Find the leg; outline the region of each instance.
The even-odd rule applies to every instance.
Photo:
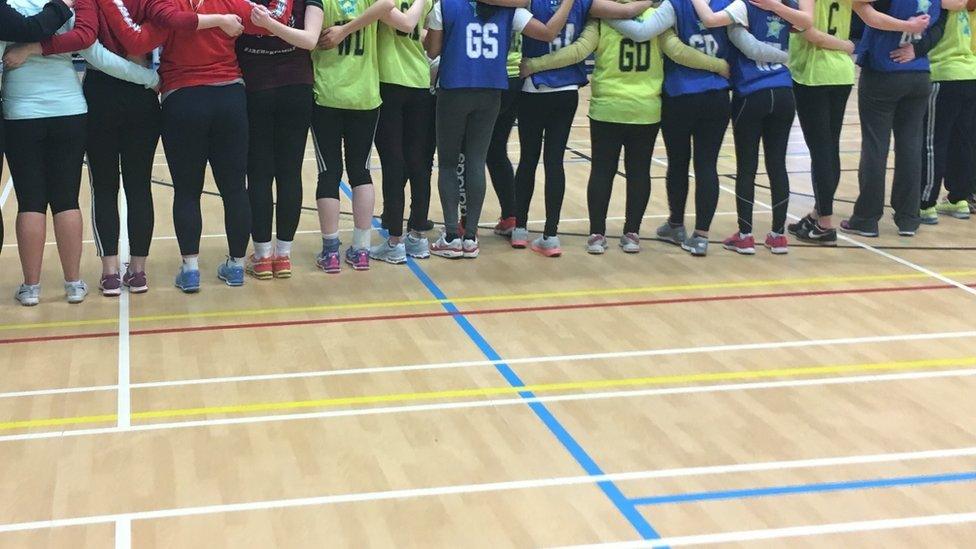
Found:
[[[862,228],[869,232],[876,231],[878,220],[882,217],[885,191],[886,167],[895,107],[887,77],[870,71],[862,71],[858,90],[859,112],[862,133],[861,148],[862,152],[858,171],[859,183],[859,195],[849,222],[853,227]],[[913,156],[918,157],[917,149]]]
[[[404,131],[404,152],[406,156],[407,172],[410,185],[410,211],[407,229],[420,232],[426,227],[430,207],[432,168],[434,150],[430,146],[428,136],[433,130],[435,122],[435,100],[425,88],[421,90],[412,90],[412,98],[405,113],[406,121]]]
[[[88,109],[88,119],[87,152],[92,203],[92,226],[97,255],[102,258],[103,274],[111,275],[119,272],[118,250],[120,227],[118,200],[121,150],[124,139],[122,122],[126,117],[126,102],[121,96],[126,92],[124,83],[94,70],[85,79],[83,86]]]
[[[553,104],[546,122],[543,157],[545,172],[545,194],[546,222],[543,234],[547,237],[556,236],[565,192],[565,176],[564,155],[578,104],[578,90],[548,94]]]
[[[465,134],[469,100],[465,97],[471,92],[468,90],[443,90],[438,93],[436,117],[436,134],[439,170],[438,177],[438,186],[444,219],[446,238],[449,242],[458,236],[454,232],[458,224],[458,209],[460,194],[456,171],[461,153],[461,144]]]
[[[763,90],[744,97],[737,97],[732,105],[737,174],[735,188],[739,234],[751,234],[753,230],[753,211],[755,188],[754,184],[758,166],[759,145],[765,118],[771,107],[771,90]]]
[[[591,235],[597,235],[606,236],[606,219],[612,191],[613,181],[618,166],[623,140],[624,125],[598,121],[590,119],[590,132],[592,151],[592,160],[590,174],[587,186],[587,201]]]
[[[272,226],[274,213],[274,198],[272,187],[275,177],[276,136],[275,127],[276,110],[279,102],[278,88],[247,93],[248,134],[247,173],[247,188],[252,218],[251,222],[255,256],[260,259],[271,257]]]
[[[375,141],[382,167],[383,225],[394,239],[401,237],[403,233],[405,202],[405,188],[407,177],[405,148],[407,141],[405,137],[405,111],[410,90],[404,87],[390,84],[381,84],[381,93],[383,101],[380,111]]]
[[[501,104],[498,117],[495,121],[491,141],[488,152],[487,168],[491,178],[493,187],[499,201],[502,219],[515,216],[515,173],[507,151],[508,141],[518,113],[518,102],[521,92],[523,80],[519,78],[509,78],[509,89],[502,92]]]
[[[374,188],[369,168],[370,158],[379,112],[379,108],[367,111],[346,111],[343,136],[346,164],[350,186],[352,190],[352,201],[355,233],[353,245],[357,249],[369,248],[369,239],[371,232],[375,199]],[[402,212],[399,218],[402,225]]]
[[[220,107],[211,132],[209,160],[215,181],[221,196],[224,208],[224,219],[228,245],[228,255],[233,259],[240,259],[245,257],[251,230],[251,211],[246,189],[246,178],[248,146],[248,124],[246,98],[243,86],[233,85],[214,89],[220,93],[214,95]]]
[[[316,199],[321,232],[324,235],[338,234],[339,200],[339,186],[343,171],[342,150],[342,119],[338,109],[313,105],[312,133],[319,171],[316,192]]]
[[[86,115],[52,118],[46,143],[45,160],[46,182],[51,210],[53,215],[54,229],[65,282],[80,281],[80,262],[82,250],[82,218],[78,203],[82,167],[86,138]]]
[[[701,236],[707,236],[718,203],[719,185],[717,162],[729,123],[731,108],[728,92],[720,91],[701,95],[698,99],[708,101],[699,105],[709,105],[702,110],[709,115],[699,118],[695,123],[693,133],[694,141],[695,191],[696,223],[694,232]]]
[[[971,184],[976,176],[976,159],[974,155],[976,151],[976,82],[968,81],[962,84],[964,87],[961,100],[962,107],[955,125],[951,139],[953,146],[949,148],[948,169],[945,181],[948,194],[948,200],[953,203],[966,200],[972,193]]]
[[[647,208],[651,192],[651,181],[650,177],[652,153],[659,128],[658,123],[649,125],[632,125],[628,128],[627,137],[624,143],[624,152],[625,172],[627,176],[627,186],[624,233],[639,234],[642,220]]]
[[[692,119],[689,118],[691,110],[685,107],[689,104],[688,98],[680,96],[675,98],[667,97],[663,98],[662,123],[662,132],[667,154],[666,188],[670,215],[668,222],[675,227],[684,226],[684,216],[689,188],[689,174],[692,152]]]
[[[10,137],[7,152],[17,200],[18,212],[16,220],[16,232],[18,248],[25,285],[39,285],[46,234],[46,214],[49,202],[44,170],[46,125],[42,120],[14,120],[4,122]]]
[[[202,226],[200,199],[203,188],[209,147],[207,139],[210,129],[212,111],[204,102],[201,88],[184,88],[173,93],[162,103],[162,141],[174,188],[173,210],[173,222],[181,254],[185,258],[196,257],[199,253],[199,245]]]
[[[923,120],[927,106],[926,104],[931,84],[924,73],[911,73],[905,75],[903,87],[905,93],[895,109],[893,127],[895,142],[895,169],[891,197],[895,223],[901,231],[916,231],[920,223],[920,188],[917,183],[922,177],[922,167],[918,152],[922,148]]]
[[[152,193],[152,167],[160,135],[160,107],[157,95],[149,90],[138,89],[133,91],[133,104],[130,114],[132,123],[128,123],[121,152],[121,167],[128,212],[127,221],[128,236],[130,248],[130,259],[129,272],[134,273],[144,272],[146,259],[149,253],[154,227],[154,209]]]
[[[485,169],[488,148],[491,140],[493,124],[498,115],[501,94],[492,90],[485,90],[479,94],[478,108],[473,110],[468,116],[467,129],[464,138],[464,151],[466,167],[465,182],[467,194],[466,198],[465,239],[476,239],[477,231],[486,191]]]
[[[762,137],[766,167],[770,184],[773,214],[771,231],[778,234],[784,234],[790,194],[789,180],[786,163],[786,156],[790,132],[795,116],[795,108],[792,90],[788,88],[773,89],[773,111],[763,120]]]
[[[520,145],[520,157],[515,180],[516,226],[523,229],[527,226],[528,214],[535,186],[535,177],[538,164],[541,155],[543,134],[548,111],[545,107],[548,100],[545,96],[550,94],[540,94],[522,93],[519,98],[518,113],[519,125],[518,129]]]
[[[290,252],[290,244],[294,239],[300,219],[303,198],[302,171],[313,105],[312,88],[307,85],[296,85],[278,89],[279,95],[282,99],[277,106],[275,125],[275,169],[277,204],[275,212],[276,216],[276,234],[279,252],[286,242],[286,252]],[[289,253],[275,253],[288,257]]]

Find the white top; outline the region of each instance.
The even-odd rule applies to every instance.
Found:
[[[749,24],[748,19],[748,9],[744,0],[735,0],[728,6],[724,10],[734,22],[744,27],[748,28]]]

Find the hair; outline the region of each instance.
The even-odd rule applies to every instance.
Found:
[[[491,18],[498,10],[498,6],[491,5],[478,1],[476,4],[476,14],[480,20],[485,20]]]

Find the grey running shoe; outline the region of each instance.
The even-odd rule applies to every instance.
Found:
[[[600,255],[604,253],[608,248],[608,242],[604,235],[596,234],[591,234],[587,241],[586,250],[589,254]]]
[[[478,257],[480,252],[479,245],[479,241],[475,239],[464,238],[462,241],[462,257],[472,259]]]
[[[708,246],[709,242],[707,238],[693,233],[692,236],[688,237],[681,245],[682,249],[689,252],[693,256],[697,256],[702,257],[707,255]]]
[[[625,253],[640,253],[640,241],[637,233],[626,233],[620,237],[620,246]]]
[[[531,246],[531,250],[547,257],[557,257],[561,256],[562,251],[560,246],[560,242],[558,236],[544,237],[546,236],[541,236],[532,241]]]
[[[666,222],[658,228],[656,232],[658,239],[678,245],[683,245],[688,239],[685,227],[683,225],[673,226],[670,223]]]
[[[440,237],[430,247],[430,253],[434,255],[450,259],[454,259],[463,257],[463,250],[462,241],[459,237],[447,242],[445,233],[441,233]]]
[[[40,293],[40,284],[31,285],[21,284],[14,298],[22,305],[28,307],[35,306],[39,303]]]
[[[66,282],[64,285],[67,302],[70,304],[78,304],[84,301],[85,298],[88,294],[88,288],[84,281],[79,280],[75,282]]]
[[[402,264],[406,262],[406,253],[405,246],[403,242],[392,244],[389,240],[369,249],[369,255],[371,259],[382,261],[392,264]]]
[[[423,236],[415,236],[411,234],[407,234],[403,241],[405,248],[406,254],[411,257],[419,259],[430,258],[430,244],[428,239]]]
[[[512,230],[510,239],[512,248],[523,249],[528,247],[529,231],[525,228],[517,227]]]

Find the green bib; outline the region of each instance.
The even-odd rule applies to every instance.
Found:
[[[972,49],[972,34],[968,13],[964,11],[948,12],[943,39],[928,53],[931,67],[931,80],[935,82],[946,81],[976,80],[976,56]]]
[[[820,48],[810,43],[800,34],[791,34],[789,47],[790,69],[794,81],[807,86],[842,85],[853,85],[855,77],[855,65],[850,55],[845,52]],[[842,40],[849,40],[852,15],[852,8],[849,0],[815,0],[814,28]]]
[[[521,53],[522,37],[521,33],[513,31],[512,39],[510,43],[510,47],[507,58],[507,70],[508,78],[518,78],[520,74],[520,65],[522,57]]]
[[[661,121],[661,94],[664,77],[662,56],[657,39],[637,43],[625,37],[601,20],[599,40],[596,51],[596,61],[592,77],[592,95],[590,103],[589,115],[592,119],[604,122],[635,124],[655,124]],[[642,13],[641,18],[653,12],[653,7]]]
[[[371,110],[381,105],[376,40],[376,22],[349,35],[338,47],[328,50],[315,50],[311,53],[314,76],[314,101],[321,106],[352,110]],[[358,17],[372,4],[374,0],[325,0],[323,28],[345,23]]]
[[[421,40],[421,31],[425,20],[432,7],[432,0],[399,0],[399,9],[405,13],[415,1],[422,1],[426,2],[422,17],[418,25],[412,32],[406,33],[382,23],[378,23],[377,36],[379,71],[379,81],[383,83],[394,84],[412,88],[430,88],[430,69],[428,59]]]
[[[969,17],[970,27],[972,36],[971,39],[971,50],[976,54],[976,34],[971,31],[976,28],[976,12],[970,12]]]

